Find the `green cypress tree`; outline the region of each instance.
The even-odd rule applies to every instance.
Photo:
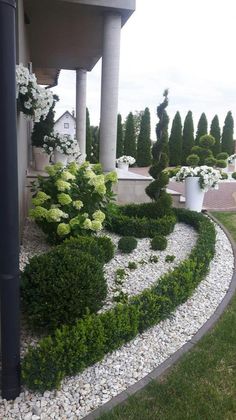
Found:
[[[89,161],[91,160],[92,142],[92,136],[90,123],[90,119],[89,112],[88,108],[86,108],[86,160]]]
[[[191,150],[194,145],[194,127],[192,113],[191,111],[188,111],[184,123],[183,132],[183,136],[182,155],[182,164],[184,165],[188,164],[186,162],[187,157],[191,154]]]
[[[196,138],[195,141],[195,145],[199,145],[199,141],[200,137],[208,133],[208,124],[207,119],[205,113],[202,113],[199,120],[197,128]]]
[[[225,119],[224,124],[222,135],[221,145],[222,147],[222,152],[225,152],[229,154],[230,155],[234,153],[234,145],[233,138],[234,126],[234,122],[231,111],[229,111]]]
[[[117,135],[116,152],[116,158],[118,158],[123,155],[123,146],[124,148],[123,139],[123,134],[122,119],[121,114],[118,114],[117,121]]]
[[[169,177],[167,173],[163,171],[168,165],[168,130],[169,118],[165,108],[168,106],[168,90],[165,90],[163,94],[164,98],[163,102],[157,107],[157,114],[159,121],[156,126],[156,131],[157,139],[156,143],[152,146],[152,157],[153,155],[152,165],[149,171],[150,175],[154,178],[154,181],[150,183],[146,190],[147,195],[153,200],[158,202],[162,208],[163,214],[167,214],[170,209],[172,200],[170,195],[166,193],[165,188],[168,185]]]
[[[210,135],[212,135],[215,139],[215,143],[212,147],[211,149],[215,158],[221,151],[221,145],[220,141],[221,135],[221,131],[219,123],[219,120],[217,115],[215,115],[211,123],[210,131]]]
[[[90,162],[93,163],[98,163],[99,161],[99,138],[100,130],[98,126],[91,126],[92,141],[91,152],[91,157]]]
[[[144,111],[138,111],[136,110],[133,115],[134,123],[134,130],[136,142],[137,142],[138,137],[140,132],[141,122]]]
[[[150,112],[148,108],[145,108],[144,112],[142,115],[140,127],[140,132],[138,137],[137,148],[137,166],[141,167],[145,167],[150,165],[151,163],[151,142],[150,135],[151,131],[150,122]]]
[[[133,114],[134,113],[130,112],[126,120],[125,127],[124,146],[124,155],[134,157],[136,160],[136,142],[135,138],[134,123]]]
[[[170,166],[176,166],[181,165],[182,157],[182,145],[183,141],[182,132],[182,126],[181,117],[179,111],[177,111],[173,120],[170,137],[169,140],[169,162]]]

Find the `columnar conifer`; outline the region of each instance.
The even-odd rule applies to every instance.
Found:
[[[229,155],[233,154],[234,150],[233,134],[234,130],[234,122],[231,111],[229,111],[225,119],[222,135],[222,152],[225,152],[229,154]]]
[[[134,113],[130,112],[126,120],[125,127],[124,146],[124,155],[131,156],[135,158],[136,160],[136,141],[135,137],[134,124],[133,114]]]
[[[151,145],[150,134],[151,130],[150,123],[150,113],[148,108],[145,108],[144,112],[141,119],[140,130],[139,137],[138,135],[137,150],[137,164],[139,167],[143,167],[148,166],[151,164]]]
[[[208,124],[207,119],[205,113],[202,113],[199,120],[197,128],[196,138],[195,141],[195,145],[199,145],[199,141],[200,137],[206,134],[207,134],[208,130]]]
[[[182,155],[182,164],[184,165],[188,164],[186,162],[187,157],[191,154],[191,150],[194,145],[194,127],[192,113],[191,111],[188,111],[184,123],[183,132],[183,136]]]
[[[177,111],[173,120],[170,137],[169,140],[169,162],[170,166],[176,166],[181,165],[182,149],[183,138],[182,137],[182,126],[181,117],[179,111]]]
[[[90,119],[89,112],[88,108],[86,108],[86,158],[89,162],[91,158],[92,146],[92,136],[90,123]]]
[[[221,132],[219,124],[219,120],[217,115],[215,115],[211,123],[210,131],[210,135],[212,135],[215,139],[215,143],[212,147],[212,151],[214,156],[216,157],[221,151],[221,145],[220,140],[221,136]]]
[[[116,152],[116,157],[118,158],[123,155],[123,146],[124,148],[123,139],[123,134],[122,119],[121,114],[118,114],[117,121],[117,135]]]

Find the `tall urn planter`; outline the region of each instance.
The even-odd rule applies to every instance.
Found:
[[[185,208],[191,210],[198,212],[201,212],[205,193],[203,189],[200,188],[199,181],[199,177],[187,177],[185,180],[185,196],[186,200],[185,204]]]
[[[50,157],[48,154],[46,154],[43,148],[33,146],[33,153],[35,165],[35,169],[38,171],[43,171],[45,167],[45,166],[49,165]]]
[[[55,150],[53,154],[54,158],[54,163],[62,163],[65,167],[67,164],[67,162],[68,156],[56,150]]]
[[[124,162],[118,162],[118,168],[124,170],[124,171],[128,171],[129,167],[129,164]]]

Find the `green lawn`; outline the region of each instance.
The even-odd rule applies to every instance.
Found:
[[[148,419],[159,420],[183,420],[187,419],[198,420],[236,420],[236,296],[213,330],[203,338],[197,346],[183,358],[161,382],[154,381],[143,391],[128,399],[126,403],[117,407],[111,412],[100,417],[100,420],[130,420],[143,420]],[[236,242],[236,213],[227,213],[213,212],[214,216],[228,229]]]

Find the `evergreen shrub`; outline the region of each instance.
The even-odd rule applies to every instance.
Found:
[[[163,217],[163,216],[172,214],[173,216],[173,210],[169,207],[172,203],[172,198],[170,194],[168,194],[164,193],[161,202],[160,200],[156,202],[136,204],[131,204],[120,206],[120,209],[121,213],[127,216],[131,217],[135,217],[142,218],[144,217],[152,219]]]
[[[77,238],[71,237],[70,239],[66,239],[61,246],[62,247],[66,246],[66,248],[74,249],[78,249],[79,251],[88,253],[95,257],[98,261],[102,263],[106,263],[110,261],[114,256],[115,246],[112,241],[109,237],[101,236],[90,237],[88,236],[75,237]]]
[[[221,168],[226,168],[227,166],[227,162],[224,160],[222,159],[218,160],[217,158],[216,163],[216,167]]]
[[[151,241],[151,248],[154,250],[165,250],[167,246],[167,240],[164,236],[160,235],[157,235],[153,237]]]
[[[141,218],[135,217],[131,217],[121,214],[110,216],[106,223],[107,229],[118,234],[122,236],[134,236],[138,238],[152,237],[156,234],[169,235],[173,230],[176,222],[176,218],[174,215],[170,215],[164,216],[158,219],[150,219],[146,217]]]
[[[22,274],[21,293],[23,304],[23,308],[29,324],[33,328],[40,329],[44,328],[52,331],[64,324],[73,324],[76,320],[86,314],[88,309],[92,314],[100,309],[107,294],[107,285],[104,276],[103,267],[96,258],[88,254],[70,246],[63,245],[56,247],[49,252],[32,258]]]
[[[137,242],[136,238],[135,238],[131,236],[124,236],[119,240],[118,245],[119,250],[120,250],[124,253],[131,253],[137,246]]]
[[[197,166],[200,160],[199,156],[195,154],[190,154],[187,158],[186,160],[187,164],[187,165],[192,166]]]
[[[216,158],[212,157],[208,157],[210,158],[206,158],[205,161],[205,165],[212,167],[213,167],[215,166],[217,161]]]
[[[232,178],[236,180],[236,172],[233,172],[232,174]],[[227,174],[226,173],[226,175],[227,175]]]
[[[220,153],[216,156],[217,161],[218,160],[225,160],[229,157],[228,153],[224,152],[222,152]]]

